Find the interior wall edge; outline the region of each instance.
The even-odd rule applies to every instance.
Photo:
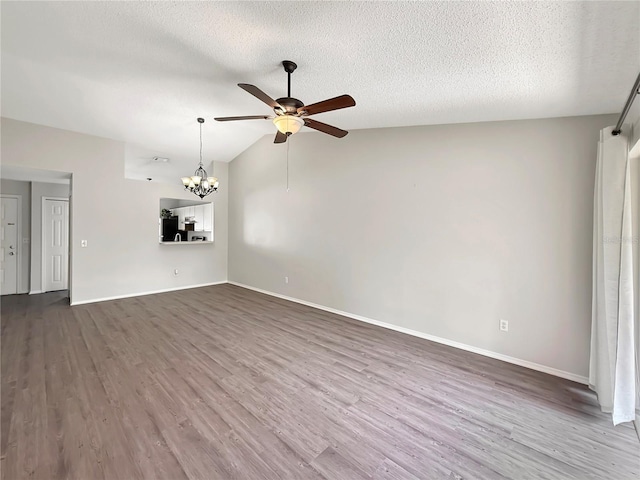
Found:
[[[325,311],[377,326],[449,346],[530,369],[562,378],[586,385],[590,384],[587,377],[580,375],[522,359],[487,350],[481,348],[425,333],[358,315],[288,296],[233,281],[228,281],[229,284],[244,288]]]
[[[176,287],[175,287],[151,291],[132,293],[100,298],[86,299],[70,303],[71,306],[76,306],[81,305],[121,299],[137,297],[170,292],[205,287],[229,283],[228,280],[221,281]]]

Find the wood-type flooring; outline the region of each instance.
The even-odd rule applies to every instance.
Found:
[[[632,426],[613,427],[610,418],[599,411],[593,394],[583,385],[226,284],[216,286],[70,307],[63,293],[3,297],[1,301],[1,467],[4,480],[31,479],[347,479],[636,479],[640,471],[640,443]]]

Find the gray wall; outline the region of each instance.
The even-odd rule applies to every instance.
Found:
[[[69,198],[70,194],[70,185],[35,182],[31,182],[31,200],[32,204],[31,225],[32,236],[31,243],[31,281],[30,292],[39,294],[42,290],[42,197],[48,197]]]
[[[124,179],[124,143],[103,138],[2,118],[1,131],[1,151],[3,164],[72,173],[71,230],[71,296],[74,303],[104,298],[225,281],[227,276],[227,164],[216,164],[216,173],[222,186],[213,198],[215,212],[215,244],[168,246],[158,244],[158,218],[159,198],[164,197],[192,199],[177,181],[174,185]],[[88,248],[80,248],[82,238],[88,241]],[[181,272],[177,277],[172,274],[176,267]]]
[[[17,239],[20,244],[20,272],[21,278],[18,287],[18,293],[25,293],[29,292],[30,284],[30,247],[29,243],[31,235],[31,209],[30,182],[0,179],[0,193],[4,194],[21,195],[21,206],[22,210],[21,221],[21,225],[22,237]],[[27,243],[22,242],[25,238]]]
[[[599,129],[616,122],[613,115],[551,119],[353,131],[341,140],[317,133],[300,133],[290,139],[290,192],[285,190],[286,146],[274,145],[267,135],[230,163],[229,280],[376,320],[587,377],[591,315],[591,276],[594,170]],[[500,318],[510,321],[508,334],[498,330]]]

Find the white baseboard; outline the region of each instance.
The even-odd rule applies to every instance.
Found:
[[[115,296],[84,300],[73,302],[69,305],[74,306],[100,302],[134,297],[150,295],[170,292],[203,287],[224,284],[228,283],[227,280],[223,281],[185,286],[184,286],[151,291],[134,293]]]
[[[579,375],[521,359],[505,355],[429,334],[383,322],[347,312],[342,311],[321,305],[261,289],[233,281],[227,283],[279,298],[340,315],[374,325],[410,335],[481,355],[552,375],[574,381],[575,382],[588,385],[588,378]]]
[[[33,290],[28,292],[29,295],[40,294],[44,292],[41,290]]]

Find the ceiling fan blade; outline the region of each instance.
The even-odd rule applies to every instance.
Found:
[[[305,126],[339,138],[342,138],[350,132],[338,128],[309,118],[304,118]]]
[[[278,103],[257,87],[253,85],[249,84],[239,83],[238,86],[254,96],[268,105],[272,108],[281,107]]]
[[[336,110],[355,106],[356,104],[355,100],[349,95],[343,95],[326,100],[310,105],[298,108],[298,113],[306,113],[306,115],[312,115],[324,112]]]
[[[225,117],[220,117],[214,118],[214,120],[219,121],[230,121],[243,120],[264,119],[268,119],[271,117],[264,115],[255,115],[253,116],[247,116]]]
[[[285,143],[287,140],[287,135],[279,131],[277,131],[274,141],[274,143]]]

